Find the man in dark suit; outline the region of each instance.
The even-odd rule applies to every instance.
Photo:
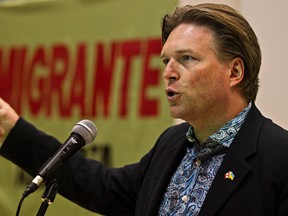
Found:
[[[258,89],[258,78],[261,62],[261,54],[256,35],[245,18],[228,6],[215,4],[202,4],[177,8],[173,14],[167,14],[163,19],[162,28],[163,48],[161,54],[161,59],[165,65],[163,75],[171,116],[183,119],[185,123],[173,126],[163,132],[152,149],[137,163],[118,168],[108,169],[96,161],[88,160],[77,153],[65,164],[58,177],[59,193],[76,203],[90,210],[107,215],[193,215],[210,216],[214,215],[229,216],[243,216],[288,215],[288,132],[261,115],[254,103]],[[43,133],[20,117],[7,103],[0,99],[0,134],[4,142],[0,150],[0,154],[21,167],[32,175],[36,175],[39,168],[51,154],[59,148],[60,144],[56,139]]]

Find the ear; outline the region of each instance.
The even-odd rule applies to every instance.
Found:
[[[230,63],[230,69],[231,67],[230,74],[230,87],[234,87],[236,86],[243,80],[244,76],[244,64],[241,58],[234,58]]]

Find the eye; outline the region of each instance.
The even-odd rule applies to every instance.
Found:
[[[162,61],[164,65],[167,65],[168,64],[170,59],[166,58],[162,58]]]
[[[190,61],[195,59],[191,56],[187,55],[183,55],[181,58],[181,62],[186,63],[184,62]]]

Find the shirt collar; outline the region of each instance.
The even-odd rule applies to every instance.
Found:
[[[209,136],[207,140],[212,140],[225,146],[228,147],[230,146],[234,138],[240,129],[252,105],[252,102],[249,102],[248,106],[242,111],[234,118],[228,122],[216,132],[210,136]],[[186,139],[187,137],[188,141],[193,143],[196,142],[196,139],[193,127],[194,126],[190,126],[186,134]]]

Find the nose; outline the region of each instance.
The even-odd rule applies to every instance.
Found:
[[[170,59],[168,63],[165,67],[164,72],[163,70],[163,75],[164,81],[175,81],[179,79],[180,75],[179,76],[179,71],[177,69],[177,61],[173,60],[175,59]]]

